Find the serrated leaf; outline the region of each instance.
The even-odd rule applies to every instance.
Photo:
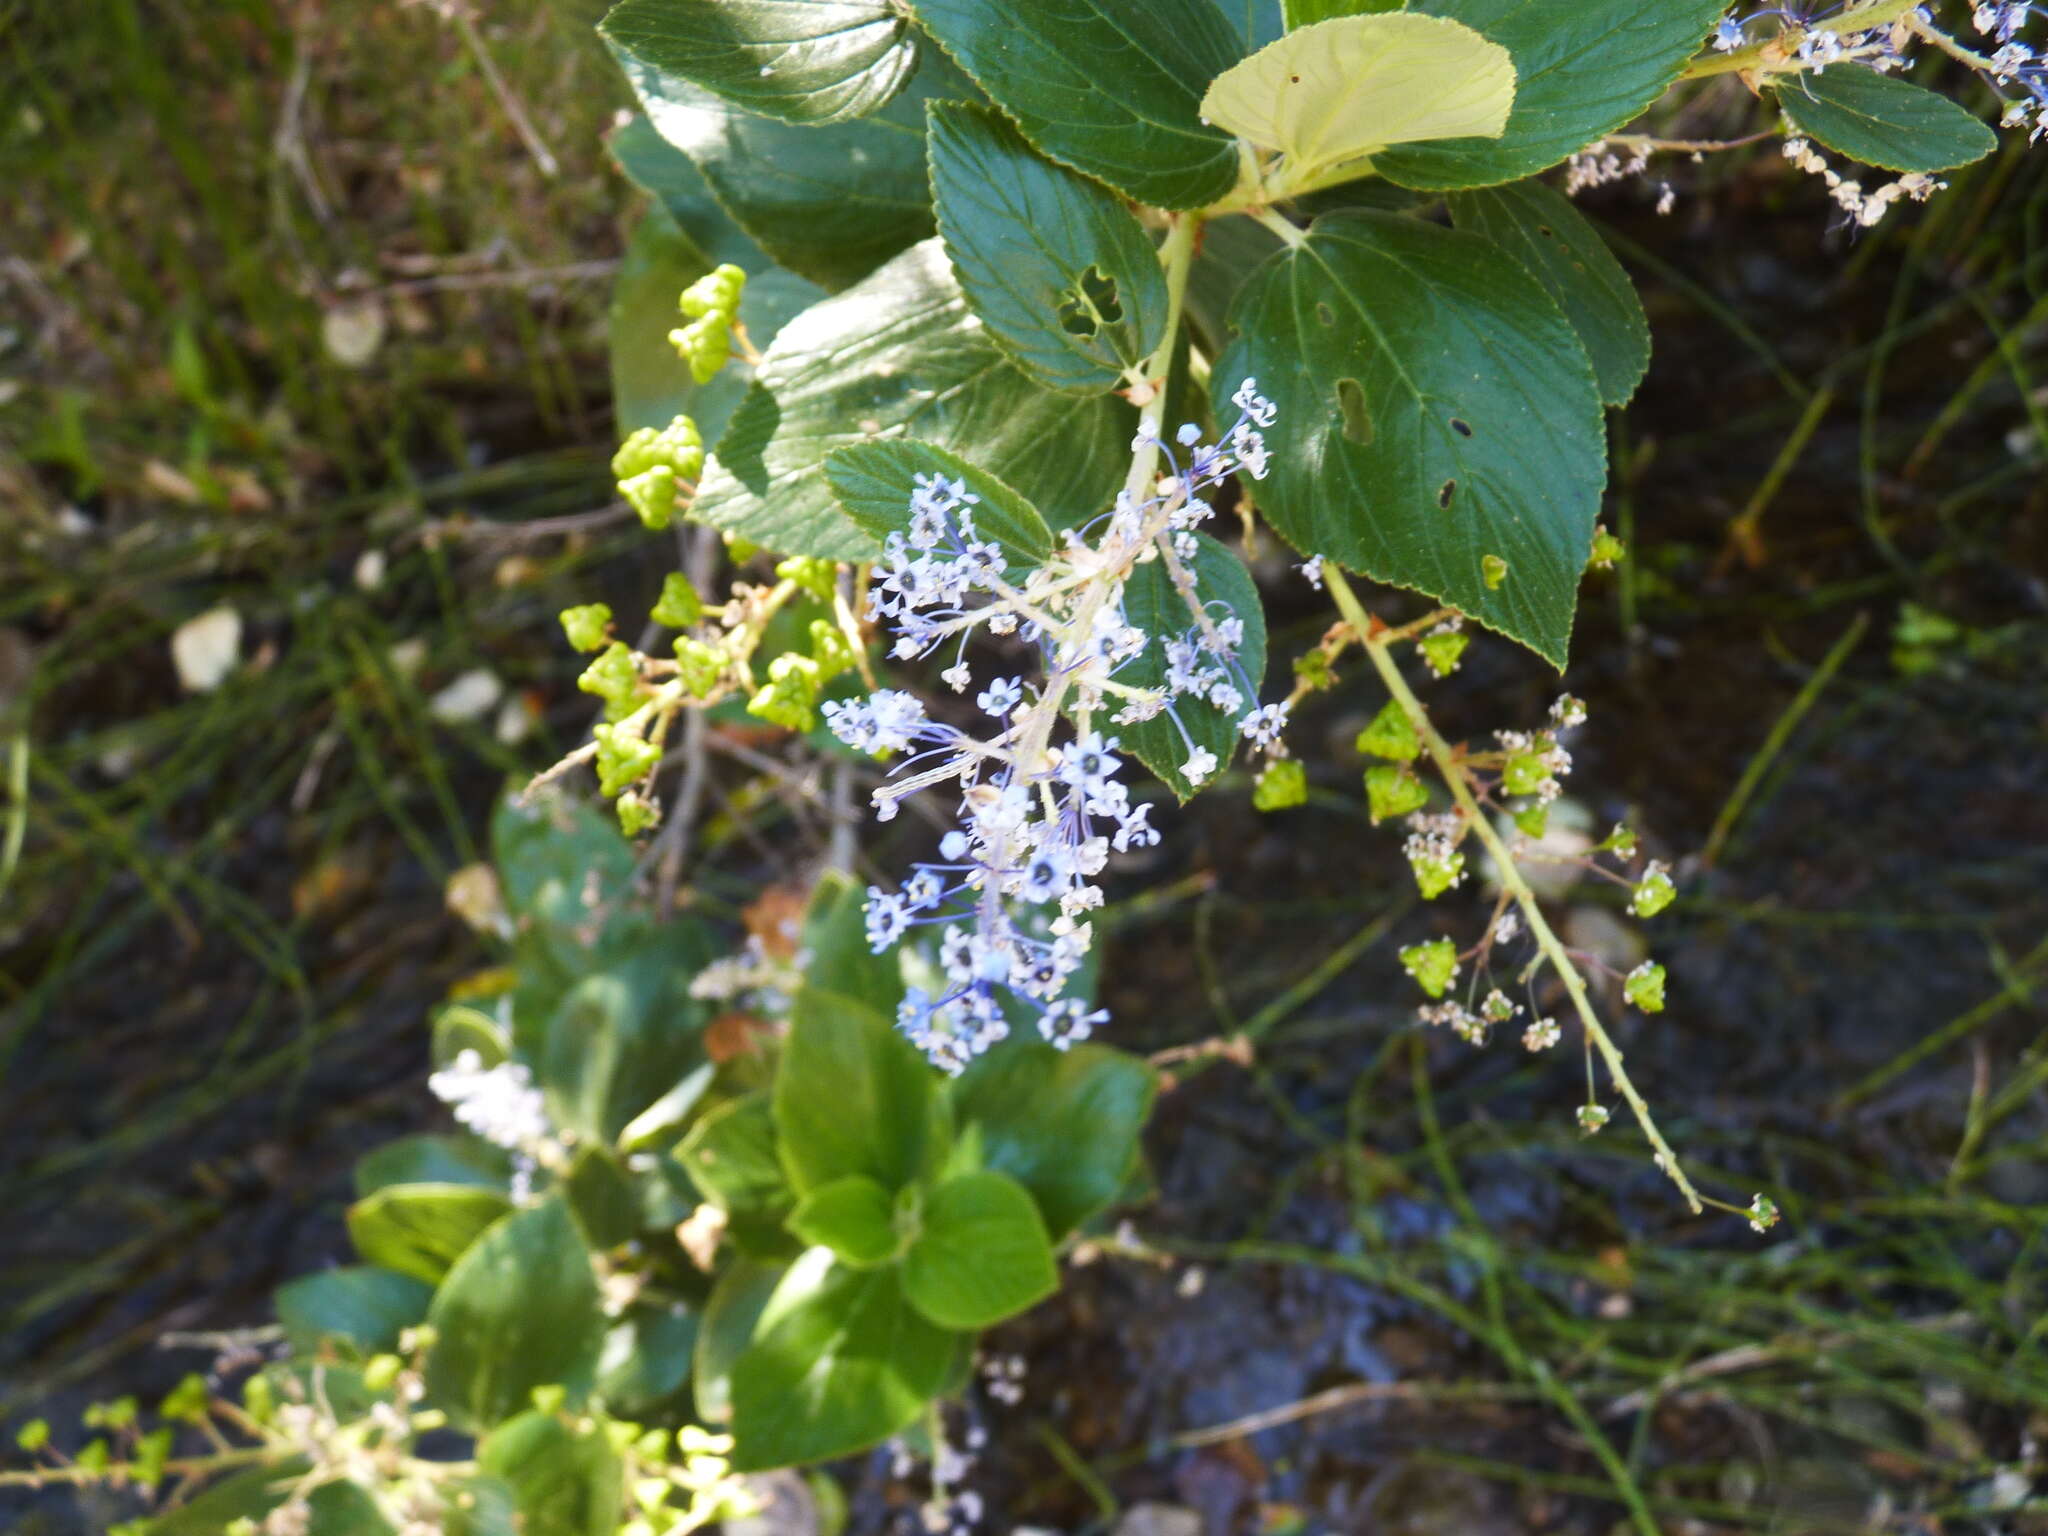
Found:
[[[1350,212],[1323,216],[1302,243],[1273,258],[1244,288],[1231,314],[1234,339],[1213,374],[1219,402],[1247,375],[1277,404],[1278,420],[1266,433],[1273,468],[1258,492],[1261,511],[1291,543],[1381,581],[1422,590],[1562,665],[1604,483],[1604,420],[1590,365],[1567,321],[1538,284],[1504,251],[1475,235],[1383,213]]]
[[[880,108],[900,90],[917,64],[917,49],[901,10],[881,0],[623,0],[606,15],[599,31],[618,49],[647,64],[686,78],[747,110],[795,123],[823,124],[861,117]]]
[[[965,485],[978,502],[969,509],[977,538],[999,544],[1011,561],[1027,570],[1043,562],[1053,550],[1052,534],[1031,504],[996,477],[948,451],[929,443],[903,440],[855,444],[834,451],[825,462],[825,475],[841,508],[869,536],[881,543],[889,534],[906,532],[910,524],[909,504],[918,476],[942,476]],[[1011,571],[1010,580],[1020,583],[1025,571]]]
[[[1396,13],[1339,17],[1302,26],[1215,78],[1202,101],[1205,117],[1263,149],[1280,151],[1287,157],[1287,177],[1304,186],[1320,173],[1365,159],[1393,144],[1458,137],[1497,138],[1505,127],[1515,95],[1515,68],[1507,50],[1458,22],[1439,17]]]
[[[1197,791],[1181,770],[1194,745],[1212,752],[1220,765],[1228,763],[1240,742],[1237,722],[1258,704],[1257,692],[1264,679],[1267,644],[1263,605],[1250,572],[1234,553],[1206,534],[1196,534],[1197,552],[1188,572],[1194,577],[1196,595],[1214,622],[1234,616],[1244,624],[1244,638],[1232,669],[1243,699],[1237,712],[1229,716],[1205,700],[1184,697],[1174,707],[1179,723],[1165,713],[1145,722],[1097,725],[1105,735],[1114,734],[1123,748],[1139,758],[1184,802]],[[1124,589],[1125,620],[1151,637],[1145,649],[1117,672],[1117,681],[1141,688],[1158,688],[1167,679],[1166,643],[1189,636],[1198,622],[1162,557],[1136,567]]]
[[[985,1328],[1021,1312],[1058,1289],[1058,1273],[1046,1228],[1030,1195],[1014,1180],[996,1171],[963,1173],[936,1186],[924,1199],[921,1231],[902,1260],[903,1292],[915,1308],[941,1327],[968,1330]]]
[[[561,1199],[551,1198],[505,1217],[466,1252],[439,1287],[427,1318],[437,1337],[425,1370],[429,1400],[446,1408],[457,1425],[478,1433],[527,1409],[534,1386],[565,1386],[571,1403],[579,1403],[591,1384],[605,1327],[589,1255]]]
[[[504,1191],[465,1184],[420,1183],[383,1187],[349,1207],[346,1220],[352,1244],[365,1262],[435,1285],[484,1231],[512,1208]]]
[[[1114,1200],[1124,1186],[1138,1155],[1138,1141],[1156,1092],[1156,1075],[1144,1061],[1102,1045],[1084,1044],[1063,1052],[1037,1041],[1021,1040],[998,1046],[972,1063],[949,1087],[956,1116],[964,1131],[978,1127],[984,1167],[1010,1175],[1031,1193],[1055,1242]]]
[[[731,1399],[735,1470],[746,1471],[800,1464],[850,1454],[876,1444],[910,1423],[941,1387],[956,1354],[956,1336],[924,1319],[903,1297],[896,1266],[858,1271],[834,1264],[829,1249],[814,1249],[787,1271],[760,1317],[756,1337],[731,1369]]]
[[[1902,172],[1931,173],[1978,161],[1997,146],[1994,130],[1948,97],[1908,81],[1852,65],[1840,65],[1821,71],[1810,71],[1778,84],[1776,94],[1787,119],[1799,131],[1856,162]]]
[[[1238,179],[1238,150],[1226,134],[1200,121],[1201,88],[1243,54],[1239,39],[1210,0],[911,0],[916,17],[1043,154],[1097,178],[1139,202],[1175,209],[1198,208],[1225,195]]]
[[[853,288],[816,305],[788,325],[765,357],[759,381],[720,440],[691,515],[783,553],[849,560],[873,559],[880,547],[842,514],[818,468],[835,448],[862,442],[910,435],[967,453],[1029,500],[1055,529],[1080,523],[1102,511],[1121,481],[1136,415],[1115,397],[1076,397],[1043,391],[1009,363],[968,308],[937,239],[915,245]]]
[[[862,1269],[886,1262],[894,1256],[897,1245],[892,1196],[878,1182],[860,1175],[853,1175],[816,1186],[803,1197],[789,1217],[789,1228],[807,1245],[828,1247],[847,1265]]]
[[[784,1056],[773,1089],[773,1108],[783,1162],[799,1195],[854,1173],[870,1178],[892,1193],[914,1180],[936,1157],[930,1106],[934,1092],[932,1069],[890,1020],[856,1000],[807,986],[799,995]]]
[[[770,259],[829,290],[844,288],[933,230],[932,194],[925,162],[925,105],[931,99],[972,97],[974,86],[937,55],[920,67],[912,86],[874,116],[826,127],[798,127],[741,110],[680,76],[628,59],[625,72],[654,130],[697,168],[718,206]]]
[[[1109,389],[1152,354],[1165,327],[1168,305],[1165,280],[1152,241],[1124,203],[1098,184],[1043,158],[995,112],[942,101],[928,108],[930,171],[940,232],[964,294],[1006,352],[1048,388],[1096,392]]]
[[[1497,140],[1473,139],[1398,146],[1374,158],[1374,170],[1396,183],[1427,190],[1470,188],[1520,179],[1554,164],[1634,118],[1675,80],[1725,8],[1725,0],[1413,0],[1412,11],[1459,20],[1510,51],[1517,73],[1516,98],[1504,132]]]
[[[1558,303],[1588,352],[1604,402],[1617,407],[1628,402],[1648,369],[1652,349],[1648,324],[1634,286],[1599,234],[1564,196],[1540,182],[1524,181],[1453,195],[1446,200],[1454,224],[1487,237],[1515,257]]]

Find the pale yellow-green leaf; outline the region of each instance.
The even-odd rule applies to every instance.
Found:
[[[1204,119],[1262,148],[1285,154],[1287,181],[1298,188],[1322,171],[1368,156],[1391,145],[1434,139],[1501,136],[1513,103],[1517,76],[1509,52],[1462,23],[1440,17],[1396,12],[1340,17],[1297,29],[1226,71],[1212,82],[1201,106]]]

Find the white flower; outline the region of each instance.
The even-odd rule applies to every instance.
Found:
[[[1181,767],[1181,772],[1191,785],[1200,785],[1215,771],[1218,761],[1214,753],[1205,747],[1197,746]]]

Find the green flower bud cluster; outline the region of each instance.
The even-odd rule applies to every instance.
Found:
[[[1398,818],[1423,809],[1428,803],[1428,788],[1411,767],[1406,765],[1380,764],[1367,769],[1364,776],[1370,819],[1375,824],[1390,818]]]
[[[775,658],[768,667],[768,682],[756,691],[746,707],[749,714],[795,731],[806,732],[816,727],[818,706],[825,686],[857,663],[853,646],[836,626],[821,618],[810,622],[810,653],[791,651]],[[802,580],[785,568],[795,563],[786,561],[777,571],[787,579]],[[824,565],[829,574],[829,562],[809,562]]]
[[[1399,957],[1405,969],[1431,998],[1442,998],[1456,977],[1459,967],[1455,945],[1447,938],[1439,938],[1425,943],[1408,946],[1399,951]]]
[[[1579,1107],[1577,1111],[1577,1121],[1582,1134],[1589,1136],[1596,1134],[1605,1127],[1611,1117],[1609,1111],[1601,1105],[1589,1103]]]
[[[616,722],[623,719],[639,707],[641,682],[640,673],[630,648],[620,641],[613,641],[593,660],[577,680],[579,690],[601,697],[605,702],[605,713],[607,721]]]
[[[1610,569],[1626,556],[1625,545],[1601,524],[1596,527],[1589,563],[1592,568],[1604,570]]]
[[[600,792],[607,797],[615,797],[653,771],[661,760],[661,749],[628,726],[600,723],[593,727],[593,736],[597,744],[596,764],[599,777]]]
[[[677,415],[665,429],[638,428],[624,440],[610,463],[621,495],[649,529],[658,530],[669,526],[683,482],[694,482],[702,472],[705,450],[696,424],[686,415]]]
[[[1301,805],[1307,801],[1308,788],[1305,766],[1299,759],[1288,758],[1272,761],[1260,774],[1255,784],[1253,802],[1257,810],[1269,812]]]
[[[1408,858],[1422,899],[1431,900],[1462,883],[1467,857],[1460,851],[1441,857],[1431,857],[1411,845]]]
[[[1634,887],[1629,908],[1634,915],[1646,918],[1654,916],[1666,909],[1675,898],[1676,893],[1666,865],[1660,861],[1653,860],[1647,865],[1643,874]]]
[[[599,650],[607,644],[607,632],[613,618],[612,610],[602,602],[564,608],[557,617],[571,646],[577,651],[588,652]]]
[[[707,384],[728,362],[733,326],[746,280],[745,270],[729,263],[721,265],[692,284],[680,296],[679,307],[690,323],[669,333],[669,339],[690,370],[697,384]]]
[[[1457,670],[1463,655],[1470,642],[1470,636],[1462,632],[1460,621],[1453,619],[1437,627],[1419,639],[1415,644],[1436,677],[1445,677]]]
[[[776,564],[775,573],[778,578],[792,581],[801,589],[821,603],[829,606],[833,600],[838,566],[833,562],[812,557],[789,557]]]
[[[700,621],[704,611],[702,599],[687,575],[677,570],[665,576],[661,593],[649,616],[655,622],[671,629],[688,629]]]
[[[1628,973],[1624,982],[1624,995],[1629,1002],[1646,1013],[1658,1013],[1664,1011],[1665,1001],[1666,969],[1662,964],[1651,961],[1644,961]]]
[[[1355,747],[1359,752],[1394,762],[1410,762],[1421,753],[1421,742],[1417,731],[1398,701],[1389,700],[1355,740]]]

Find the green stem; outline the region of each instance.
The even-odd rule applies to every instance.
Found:
[[[1785,57],[1781,43],[1796,31],[1800,35],[1817,29],[1810,27],[1784,31],[1766,41],[1725,54],[1709,54],[1692,61],[1680,78],[1695,79],[1748,70],[1769,73],[1801,73],[1806,66]],[[1899,20],[1913,10],[1920,0],[1864,0],[1864,4],[1854,5],[1829,20],[1825,30],[1841,35],[1864,31]]]
[[[1200,212],[1176,215],[1159,255],[1165,270],[1168,304],[1166,321],[1160,341],[1142,369],[1144,385],[1157,388],[1158,393],[1141,408],[1141,430],[1150,440],[1136,448],[1125,488],[1132,497],[1142,499],[1157,475],[1170,365],[1181,324],[1188,281],[1202,218]]]
[[[1379,675],[1412,724],[1473,831],[1496,864],[1503,887],[1515,901],[1540,950],[1564,984],[1587,1035],[1600,1054],[1615,1085],[1653,1149],[1657,1166],[1673,1181],[1695,1215],[1703,1209],[1703,1201],[1660,1132],[1648,1106],[1626,1072],[1623,1056],[1592,1008],[1581,973],[1549,925],[1535,893],[1521,873],[1509,849],[1475,799],[1462,766],[1402,676],[1385,639],[1374,634],[1375,625],[1338,569],[1326,564],[1323,576],[1342,615],[1353,627]]]

